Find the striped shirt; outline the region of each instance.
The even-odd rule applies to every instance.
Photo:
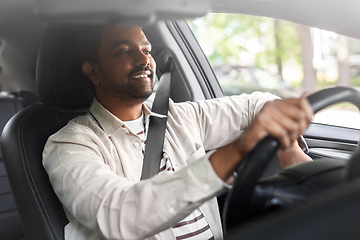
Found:
[[[176,225],[172,227],[173,232],[177,240],[199,240],[214,239],[214,238],[209,225],[204,216],[199,209],[195,209],[190,215],[181,221]],[[141,117],[132,121],[128,121],[124,122],[131,132],[135,134],[140,138],[142,146],[142,151],[144,156],[145,152],[146,138],[147,134],[144,113]],[[163,156],[160,165],[159,173],[166,172],[175,172],[171,162],[170,158],[167,153],[163,152]]]

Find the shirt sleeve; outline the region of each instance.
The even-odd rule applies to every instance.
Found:
[[[106,238],[115,239],[143,239],[169,228],[184,218],[203,203],[213,197],[224,188],[224,183],[217,177],[206,156],[194,162],[188,167],[171,174],[166,173],[157,175],[149,179],[135,183],[129,181],[126,177],[117,175],[104,161],[106,154],[103,150],[95,135],[85,131],[73,137],[69,130],[63,129],[55,136],[50,137],[43,152],[43,164],[48,174],[53,187],[65,209],[85,227],[100,234]],[[77,129],[71,128],[72,133]]]
[[[198,129],[200,135],[204,146],[207,151],[209,150],[216,149],[229,143],[234,140],[249,126],[265,103],[280,98],[269,93],[255,92],[251,94],[245,94],[219,98],[204,101],[200,101],[182,104],[178,104],[178,108],[184,111],[184,115],[191,119],[190,122],[195,124],[194,129]]]

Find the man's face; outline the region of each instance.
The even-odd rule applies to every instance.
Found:
[[[126,102],[141,102],[147,99],[153,91],[155,76],[156,63],[151,55],[151,45],[142,31],[140,27],[125,27],[111,26],[105,28],[102,32],[100,38],[100,47],[98,51],[98,73],[99,81],[98,88],[105,93]]]

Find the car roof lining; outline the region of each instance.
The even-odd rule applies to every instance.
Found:
[[[281,19],[286,20],[300,24],[331,31],[341,34],[356,38],[360,38],[360,27],[358,23],[360,22],[360,15],[358,12],[358,2],[351,0],[334,1],[324,0],[304,0],[300,1],[296,0],[224,0],[217,6],[213,6],[212,11],[220,13],[239,13]]]

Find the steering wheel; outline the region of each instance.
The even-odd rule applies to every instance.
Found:
[[[278,142],[273,137],[267,137],[258,143],[258,144],[241,163],[238,169],[238,175],[229,194],[225,203],[223,217],[225,230],[228,231],[253,216],[256,212],[256,204],[252,203],[255,188],[261,176],[268,164],[275,156],[279,146]],[[322,109],[339,102],[348,102],[353,104],[360,109],[360,92],[351,88],[341,87],[334,88],[326,89],[309,96],[308,99],[312,108],[315,113]],[[351,166],[350,170],[347,174],[347,179],[352,179],[359,175],[360,171],[360,161],[355,161],[356,158],[360,157],[360,152],[354,153],[349,163]],[[316,163],[317,161],[307,163],[311,164]]]

